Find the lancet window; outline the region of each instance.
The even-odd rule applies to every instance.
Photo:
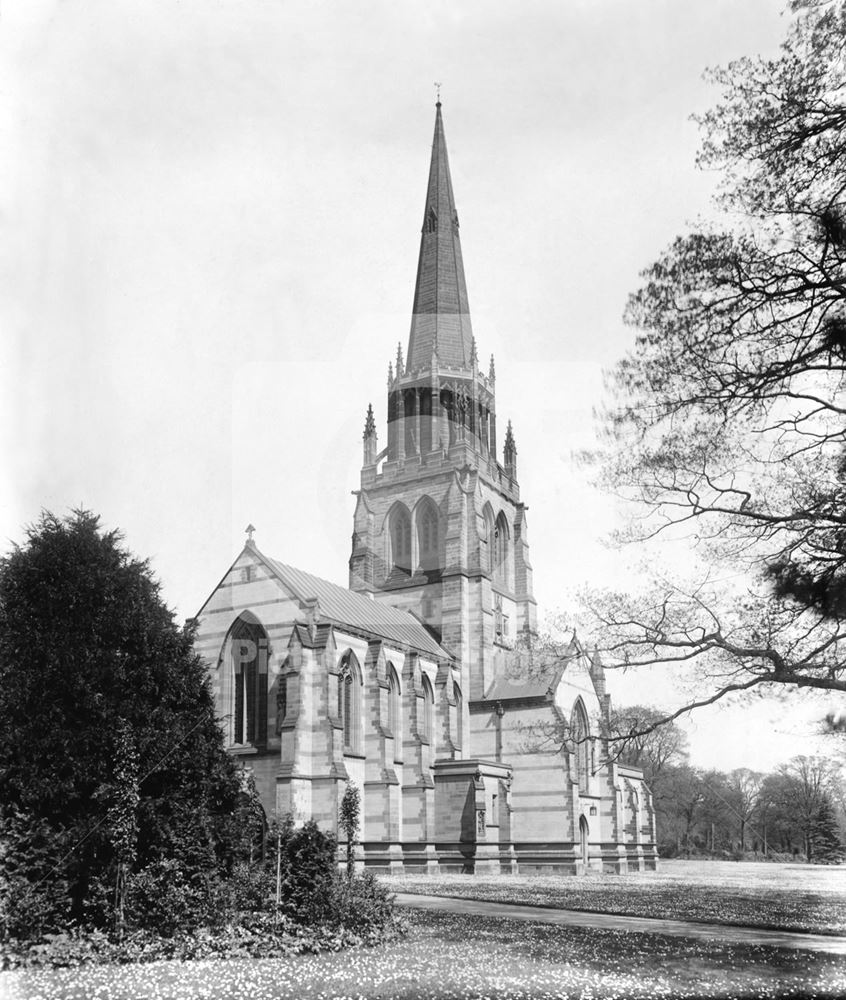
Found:
[[[235,744],[265,745],[267,740],[267,720],[268,712],[267,697],[269,644],[266,633],[259,623],[240,617],[231,630],[232,708],[232,739]]]
[[[401,504],[395,507],[391,515],[390,526],[392,557],[392,566],[410,573],[411,565],[411,519],[407,509]]]
[[[573,709],[570,724],[570,732],[576,766],[576,774],[580,791],[587,792],[589,787],[591,746],[588,720],[582,701],[578,700]]]
[[[338,716],[341,722],[343,731],[343,743],[345,752],[354,753],[361,753],[361,710],[362,678],[360,668],[354,655],[350,650],[342,656],[338,679]]]

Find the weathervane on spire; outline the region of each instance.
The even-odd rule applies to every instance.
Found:
[[[441,102],[440,95],[441,86],[441,82],[435,81],[434,85],[436,89],[437,101],[437,106],[440,106]]]

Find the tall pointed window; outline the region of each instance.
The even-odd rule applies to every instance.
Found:
[[[493,574],[495,561],[494,554],[495,526],[495,521],[492,509],[489,503],[486,503],[483,511],[484,531],[484,550],[480,554],[480,561],[482,568]]]
[[[423,739],[431,744],[433,742],[434,726],[434,694],[431,683],[428,677],[424,674],[422,678],[423,701],[422,710],[422,716],[420,734]]]
[[[419,559],[420,566],[424,569],[434,569],[438,567],[439,561],[439,521],[437,512],[431,502],[427,501],[420,505],[417,515],[417,524]]]
[[[510,542],[508,524],[504,514],[500,512],[494,526],[493,551],[493,560],[492,573],[495,580],[508,586],[509,580],[509,562]]]
[[[426,218],[426,232],[433,233],[437,231],[438,222],[437,215],[434,208],[430,208]]]
[[[587,715],[582,702],[579,698],[574,706],[570,722],[570,734],[576,766],[576,775],[580,791],[587,792],[589,788],[590,764],[590,734]]]
[[[389,663],[387,673],[388,687],[387,710],[387,722],[389,731],[396,741],[401,739],[400,726],[400,687],[398,677],[393,665]]]
[[[408,511],[403,504],[399,504],[393,509],[390,520],[391,554],[392,567],[400,569],[407,573],[411,571],[411,519]]]
[[[338,716],[342,725],[344,751],[350,753],[361,753],[361,711],[362,677],[356,658],[351,651],[347,651],[342,658],[338,678]]]
[[[237,620],[230,633],[231,643],[232,695],[232,740],[234,744],[264,747],[267,741],[267,728],[268,706],[267,699],[268,669],[268,641],[267,636],[260,624],[242,617]]]

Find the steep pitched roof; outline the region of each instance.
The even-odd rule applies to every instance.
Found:
[[[261,554],[254,549],[282,583],[300,602],[317,597],[321,618],[327,618],[339,625],[347,625],[376,635],[395,643],[415,649],[438,659],[452,658],[451,654],[440,645],[419,619],[408,612],[366,597],[341,586]]]
[[[435,350],[439,361],[446,366],[470,368],[473,339],[459,234],[459,227],[452,187],[440,102],[436,106],[436,117],[414,297],[412,321],[405,369],[412,371],[429,368]]]
[[[495,677],[484,698],[491,701],[502,701],[511,699],[544,698],[552,696],[569,662],[583,652],[576,639],[572,639],[565,648],[536,648],[530,645],[519,645],[509,653],[502,668]]]

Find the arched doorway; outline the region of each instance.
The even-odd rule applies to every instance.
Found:
[[[580,847],[581,860],[586,869],[589,861],[589,828],[587,820],[583,814],[579,821]]]

